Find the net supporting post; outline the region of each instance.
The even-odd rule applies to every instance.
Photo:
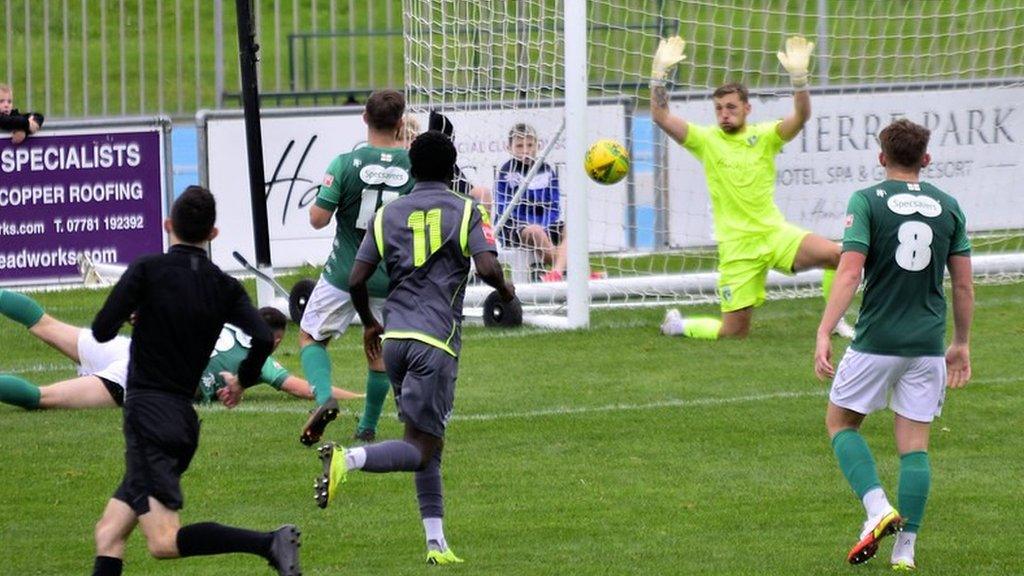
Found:
[[[819,86],[828,86],[829,67],[828,42],[828,11],[827,0],[818,0],[817,5],[817,11],[818,15],[817,24],[817,56],[818,82]]]
[[[567,323],[569,328],[586,328],[589,324],[589,309],[590,297],[588,289],[589,275],[587,185],[583,162],[586,147],[587,91],[587,6],[585,0],[565,0],[564,7],[565,79],[566,159],[565,190],[569,191],[566,205],[567,263]]]

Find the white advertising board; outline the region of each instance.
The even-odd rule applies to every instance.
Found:
[[[1024,174],[1024,88],[981,88],[935,91],[869,93],[838,95],[812,95],[812,116],[800,134],[777,156],[776,201],[788,221],[830,238],[841,238],[847,202],[852,193],[884,178],[884,170],[878,163],[877,133],[895,118],[905,117],[932,130],[929,148],[932,162],[922,173],[922,178],[956,197],[968,218],[968,228],[973,232],[1024,227],[1024,212],[1017,203]],[[675,246],[709,245],[712,240],[709,201],[702,165],[679,145],[669,144],[670,242]],[[791,97],[767,100],[751,99],[752,111],[748,123],[781,118],[793,112]],[[697,124],[708,125],[716,123],[711,98],[671,104],[672,112]]]
[[[262,122],[270,242],[273,266],[294,267],[308,263],[322,263],[328,255],[334,231],[333,224],[320,231],[313,230],[308,221],[308,207],[313,202],[327,166],[334,157],[365,144],[366,128],[359,109],[326,112],[321,115],[265,116]],[[240,270],[230,253],[235,249],[248,257],[254,256],[244,120],[236,115],[222,117],[212,114],[205,118],[206,165],[207,183],[219,202],[218,224],[221,234],[212,244],[213,261],[226,270]],[[470,110],[448,114],[454,125],[460,165],[474,184],[492,187],[496,170],[509,158],[506,148],[508,131],[515,122],[529,122],[537,130],[542,149],[558,131],[563,113],[561,107],[524,110]],[[626,201],[626,182],[610,186],[599,185],[588,181],[589,235],[591,251],[618,250],[625,244],[624,225]],[[588,109],[590,130],[587,139],[614,138],[625,143],[626,119],[624,105],[596,105]],[[557,168],[565,164],[564,136],[556,144],[547,161]],[[421,126],[427,127],[426,114],[419,118]],[[564,196],[570,197],[576,192],[563,189]]]

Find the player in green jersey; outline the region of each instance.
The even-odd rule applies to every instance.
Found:
[[[0,314],[25,325],[31,334],[57,350],[78,365],[78,377],[39,387],[15,375],[0,374],[0,402],[28,409],[68,409],[117,407],[123,404],[129,354],[130,339],[121,336],[107,343],[96,342],[90,330],[63,322],[46,313],[35,300],[21,293],[0,289]],[[219,398],[233,407],[242,393],[241,386],[221,392],[228,385],[222,373],[235,374],[248,351],[249,336],[233,325],[225,325],[202,378],[196,400],[208,402]],[[291,374],[270,357],[262,368],[259,381],[296,397],[312,400],[312,390],[306,381]],[[267,307],[259,311],[273,332],[275,349],[283,339],[288,319],[278,310]],[[334,388],[333,395],[338,399],[358,398],[362,396],[339,388]]]
[[[796,136],[810,117],[811,105],[807,88],[809,60],[813,45],[798,35],[786,40],[786,51],[778,53],[779,60],[790,74],[795,92],[793,113],[781,120],[752,124],[746,122],[751,110],[747,88],[740,84],[731,83],[720,86],[713,95],[718,126],[697,126],[671,113],[665,84],[668,71],[683,59],[685,42],[679,37],[662,40],[654,57],[651,84],[651,112],[653,121],[675,141],[683,146],[703,163],[712,206],[715,238],[718,245],[719,267],[718,293],[723,317],[683,317],[674,308],[667,312],[662,328],[664,334],[706,339],[748,336],[753,310],[764,302],[767,273],[771,268],[787,274],[814,268],[825,268],[824,292],[826,297],[840,254],[839,246],[830,240],[787,223],[774,201],[776,172],[775,157],[786,143]],[[843,322],[838,331],[849,337],[853,332]]]
[[[394,90],[375,91],[368,99],[362,116],[367,126],[367,145],[336,157],[329,166],[315,202],[310,208],[310,222],[315,229],[322,229],[336,219],[335,239],[323,272],[310,296],[300,323],[301,364],[305,375],[313,388],[318,407],[311,415],[302,429],[300,441],[309,447],[317,442],[326,427],[338,414],[337,402],[331,398],[331,365],[326,347],[332,337],[342,334],[356,317],[348,289],[348,278],[359,246],[376,210],[391,201],[409,192],[414,183],[409,173],[410,163],[404,140],[403,119],[405,100],[401,93]],[[356,431],[356,438],[372,442],[389,386],[382,359],[369,358],[364,412]],[[387,294],[388,280],[382,266],[368,282],[371,301],[378,313]]]
[[[955,198],[919,178],[920,170],[931,162],[927,150],[930,130],[901,118],[881,131],[879,161],[885,168],[887,180],[854,193],[849,201],[842,253],[832,293],[818,329],[814,361],[817,377],[834,378],[825,420],[840,469],[865,507],[867,518],[857,543],[848,554],[849,563],[861,563],[876,555],[879,539],[903,527],[892,552],[891,560],[894,570],[915,569],[914,549],[932,478],[927,450],[931,421],[941,413],[945,389],[963,387],[971,376],[969,337],[974,302],[970,251],[965,218]],[[901,463],[898,490],[899,513],[890,503],[878,477],[872,453],[858,431],[866,415],[889,406],[894,413],[894,436]],[[864,272],[865,288],[854,339],[836,370],[832,368],[830,333],[850,305]],[[954,330],[952,343],[944,350],[947,308],[942,279],[947,268],[951,277]]]

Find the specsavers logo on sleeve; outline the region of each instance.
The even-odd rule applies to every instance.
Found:
[[[396,166],[385,167],[377,164],[370,164],[363,167],[360,171],[360,179],[368,185],[378,185],[383,184],[389,187],[399,187],[405,185],[409,180],[409,174],[404,168]]]
[[[933,218],[939,216],[942,212],[942,207],[936,199],[925,195],[917,195],[902,193],[888,197],[887,204],[888,208],[893,212],[900,215],[906,216],[918,213],[927,218]]]

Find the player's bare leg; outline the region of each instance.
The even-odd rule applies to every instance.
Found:
[[[817,268],[834,269],[838,267],[841,251],[840,245],[833,241],[813,233],[809,233],[803,238],[797,251],[793,265],[794,272]]]
[[[824,299],[827,301],[831,290],[831,286],[841,254],[841,245],[816,234],[811,233],[806,235],[801,242],[794,260],[793,271],[797,272],[809,269],[819,268],[823,269],[822,291]],[[841,319],[833,333],[849,339],[854,338],[854,330],[845,319]]]
[[[59,408],[68,409],[111,408],[118,406],[116,402],[101,379],[97,376],[89,375],[59,382],[39,388],[40,394],[39,409],[55,409]]]
[[[722,313],[722,324],[719,333],[719,338],[746,338],[749,334],[752,321],[753,311],[753,307],[747,307],[741,309]]]
[[[178,512],[170,509],[154,498],[149,496],[149,511],[139,517],[139,524],[146,538],[148,549],[153,557],[163,559],[235,553],[246,553],[260,556],[268,560],[280,575],[295,576],[301,573],[298,554],[300,533],[294,525],[285,525],[272,532],[263,532],[229,526],[211,522],[204,522],[181,526]]]
[[[80,360],[78,350],[78,339],[82,328],[68,324],[54,318],[45,313],[36,324],[29,328],[29,332],[77,364]]]
[[[520,237],[526,248],[534,250],[543,259],[544,263],[550,265],[554,264],[557,254],[557,250],[547,233],[541,226],[535,224],[531,224],[524,227],[520,230]]]
[[[121,574],[125,545],[129,536],[136,525],[138,520],[133,510],[125,503],[116,499],[110,499],[99,522],[95,526],[94,535],[96,547],[96,555],[93,574],[101,575],[111,573]]]

